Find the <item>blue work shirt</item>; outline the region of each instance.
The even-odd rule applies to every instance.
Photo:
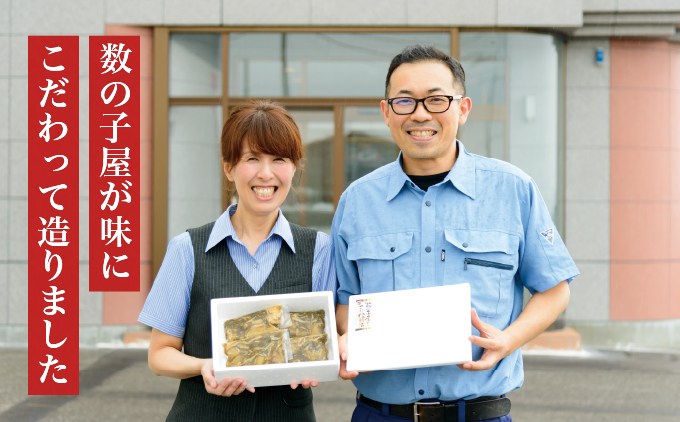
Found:
[[[453,167],[443,181],[430,187],[426,192],[417,187],[402,170],[400,153],[397,161],[382,167],[352,183],[341,197],[332,226],[338,276],[338,304],[348,304],[350,295],[466,283],[470,283],[472,304],[483,321],[503,330],[519,317],[523,307],[523,285],[531,292],[542,292],[578,275],[578,271],[557,231],[534,181],[522,171],[508,163],[467,153],[458,140],[459,155]],[[524,377],[521,351],[517,350],[489,370],[473,372],[462,370],[455,365],[403,370],[379,371],[359,375],[353,382],[360,392],[368,398],[389,404],[405,404],[428,398],[443,400],[471,399],[481,396],[500,395],[521,387]],[[426,347],[426,339],[419,338],[417,333],[405,333],[404,347]],[[479,360],[484,349],[472,344],[472,360]],[[472,326],[473,335],[479,335],[478,331]]]
[[[142,323],[170,335],[180,338],[184,337],[195,270],[194,253],[191,238],[187,231],[170,240],[163,262],[138,319]],[[255,292],[259,291],[273,269],[283,242],[295,253],[294,239],[288,222],[280,209],[277,220],[266,239],[258,247],[253,257],[246,246],[238,237],[230,219],[236,211],[238,204],[233,204],[216,220],[205,248],[206,252],[222,241],[226,241],[232,259],[237,269]],[[312,270],[312,291],[332,291],[335,298],[336,282],[333,247],[330,237],[326,233],[317,232]]]

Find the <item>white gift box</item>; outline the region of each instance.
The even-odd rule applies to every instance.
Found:
[[[294,382],[299,383],[305,379],[321,382],[338,380],[339,360],[334,305],[332,292],[320,292],[244,297],[216,299],[211,299],[211,322],[213,369],[218,383],[227,378],[233,379],[240,378],[244,379],[249,387],[255,387],[281,385],[288,385]],[[224,321],[266,309],[278,305],[287,305],[290,312],[298,312],[311,311],[323,309],[325,313],[325,331],[328,337],[328,342],[326,343],[328,360],[322,361],[231,367],[226,367],[227,359],[222,345],[226,342],[224,327]]]
[[[472,347],[468,338],[471,334],[471,316],[470,285],[464,284],[349,296],[348,351],[347,371],[365,371],[414,368],[457,364],[472,361]]]

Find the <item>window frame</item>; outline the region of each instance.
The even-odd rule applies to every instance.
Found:
[[[167,245],[168,199],[168,115],[170,106],[181,105],[199,105],[222,106],[222,125],[226,121],[231,109],[248,99],[258,99],[258,97],[229,97],[229,35],[233,32],[270,33],[364,33],[389,32],[399,33],[434,32],[446,32],[450,34],[450,55],[456,59],[460,59],[460,32],[517,32],[550,35],[566,39],[566,35],[562,33],[517,28],[471,27],[450,27],[432,26],[425,27],[379,26],[361,27],[325,26],[234,26],[216,27],[194,26],[153,27],[153,156],[152,247],[152,273],[154,278],[160,268]],[[220,33],[222,54],[222,95],[213,97],[169,97],[169,43],[170,33]],[[343,111],[345,106],[356,107],[367,107],[378,106],[383,97],[368,98],[345,97],[269,97],[287,107],[333,108],[335,130],[333,142],[334,165],[333,176],[333,195],[335,207],[344,189],[344,138],[343,134],[344,120]],[[558,187],[560,191],[561,205],[558,209],[559,229],[563,234],[564,196],[564,162],[565,158],[564,141],[564,123],[560,123],[558,140],[559,160]],[[506,106],[478,106],[478,113],[495,116],[507,115]],[[226,209],[231,200],[227,195],[227,178],[222,174],[222,210]],[[559,121],[564,122],[565,117],[564,90],[565,78],[563,69],[560,104],[561,114]],[[563,50],[562,69],[566,66]]]

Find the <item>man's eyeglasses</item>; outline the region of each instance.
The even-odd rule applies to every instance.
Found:
[[[431,113],[442,113],[448,110],[452,101],[463,98],[463,95],[450,96],[448,95],[436,95],[420,99],[416,99],[408,97],[399,97],[387,99],[388,104],[391,106],[394,113],[400,115],[406,115],[414,113],[417,108],[418,103],[422,102],[425,109]]]

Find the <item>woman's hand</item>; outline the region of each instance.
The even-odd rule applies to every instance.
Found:
[[[212,359],[205,359],[201,369],[201,374],[203,378],[205,387],[208,393],[220,396],[228,397],[242,393],[246,389],[252,393],[256,392],[254,387],[247,387],[247,382],[239,378],[232,381],[230,378],[225,378],[222,382],[218,384],[215,378],[213,369],[212,368]]]
[[[310,381],[306,379],[299,384],[294,382],[290,384],[291,389],[296,389],[300,384],[304,389],[308,389],[311,385],[311,387],[315,387],[318,386],[318,381],[314,380],[315,381]]]
[[[203,378],[205,388],[208,393],[227,397],[240,394],[246,389],[251,392],[255,391],[255,387],[247,387],[247,382],[240,378],[233,380],[228,378],[217,384],[212,366],[212,359],[201,359],[186,355],[182,351],[183,339],[166,334],[153,328],[149,349],[148,363],[151,370],[157,375],[166,376],[179,379],[186,379],[200,374]]]

